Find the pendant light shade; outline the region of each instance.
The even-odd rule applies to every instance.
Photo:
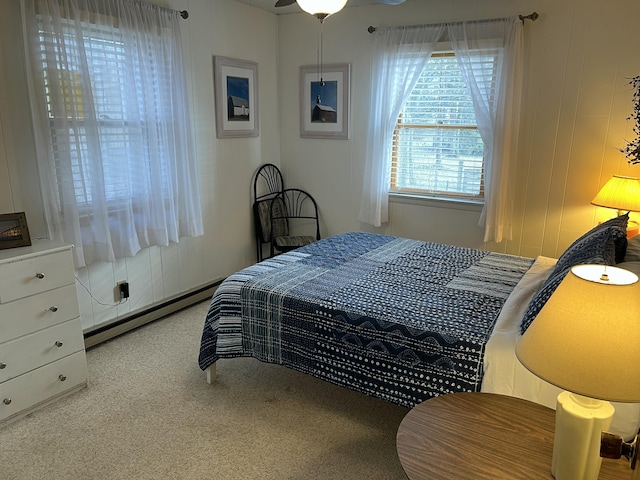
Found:
[[[301,9],[310,14],[315,16],[321,20],[332,14],[339,12],[346,4],[348,0],[296,0]]]

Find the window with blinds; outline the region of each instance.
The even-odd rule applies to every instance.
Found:
[[[391,187],[392,192],[473,199],[482,199],[484,195],[484,166],[483,161],[484,145],[478,130],[472,101],[454,53],[434,53],[426,66],[399,116],[393,137]],[[484,54],[474,60],[495,92],[497,56]]]
[[[66,35],[63,53],[56,37],[40,24],[41,59],[46,101],[52,140],[52,153],[58,175],[58,185],[64,185],[62,168],[71,168],[76,201],[80,207],[92,205],[94,188],[102,189],[111,209],[118,210],[118,202],[136,198],[135,190],[140,191],[140,185],[133,184],[132,179],[145,177],[140,171],[148,167],[147,162],[149,142],[156,141],[153,137],[156,128],[163,132],[165,125],[146,126],[144,109],[127,90],[132,81],[139,87],[145,74],[144,58],[139,58],[133,46],[127,46],[118,28],[82,23],[82,47],[74,39],[77,26],[70,20],[62,22]],[[159,158],[161,190],[165,196],[170,193],[169,177],[165,158]],[[171,94],[167,89],[168,81],[155,81],[154,98],[170,102]],[[91,149],[98,150],[102,159],[99,175],[102,181],[98,181],[95,167],[89,164]],[[171,73],[168,63],[157,62],[154,66],[159,79],[170,79]],[[58,55],[65,55],[66,62],[51,68],[49,52]],[[84,82],[91,83],[91,98],[86,98]],[[166,151],[155,149],[153,154],[165,157]],[[170,110],[160,105],[159,111]]]

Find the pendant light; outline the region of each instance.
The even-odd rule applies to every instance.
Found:
[[[326,17],[340,11],[346,4],[348,0],[296,0],[301,9],[308,13],[317,17],[320,21],[322,23]]]

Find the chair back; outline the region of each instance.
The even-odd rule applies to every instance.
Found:
[[[264,164],[258,169],[254,178],[253,190],[254,196],[254,202],[266,199],[270,199],[280,192],[284,189],[284,185],[282,173],[276,165],[272,164]]]
[[[271,203],[270,215],[271,217],[271,242],[278,236],[298,235],[303,232],[297,231],[298,228],[309,230],[309,224],[313,225],[314,235],[315,239],[320,241],[320,231],[317,204],[315,200],[310,194],[303,190],[294,188],[284,189],[284,190],[275,197]],[[293,219],[302,220],[293,224],[291,223]],[[304,222],[305,218],[308,222]]]
[[[282,173],[276,165],[268,163],[259,167],[254,176],[253,187],[253,206],[254,222],[257,252],[257,261],[260,262],[263,258],[263,244],[268,243],[271,237],[271,223],[270,212],[271,202],[276,195],[284,190],[284,185]]]

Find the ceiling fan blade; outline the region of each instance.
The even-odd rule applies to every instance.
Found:
[[[297,2],[295,1],[297,0],[277,0],[277,1],[274,6],[277,7],[282,7],[291,5]]]
[[[405,0],[376,0],[378,3],[390,5],[397,5],[405,2]]]

